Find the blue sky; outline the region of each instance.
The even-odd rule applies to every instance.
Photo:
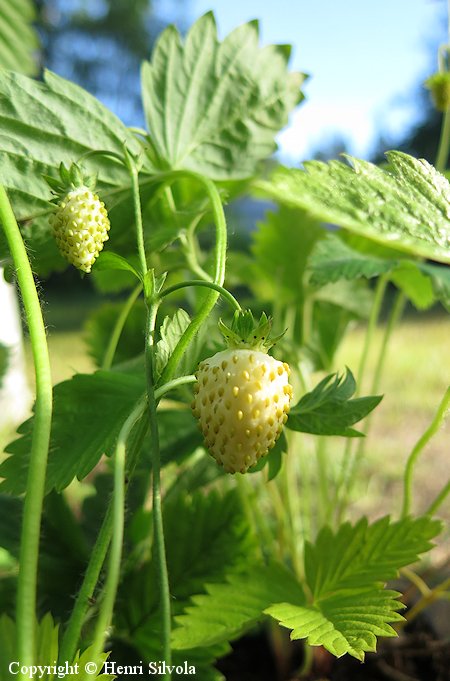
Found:
[[[214,11],[218,24],[219,34],[223,37],[239,24],[255,18],[260,19],[262,43],[289,43],[293,45],[292,68],[312,75],[304,89],[308,100],[292,115],[289,128],[280,135],[279,142],[284,159],[294,162],[307,158],[315,148],[322,146],[340,131],[348,141],[351,153],[363,156],[369,153],[380,132],[396,137],[402,128],[409,127],[417,118],[414,96],[415,87],[434,67],[432,47],[445,40],[446,1],[442,0],[317,0],[257,0],[192,0],[183,9],[190,23],[210,9]]]

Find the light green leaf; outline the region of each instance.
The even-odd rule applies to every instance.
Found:
[[[292,630],[291,638],[306,638],[309,645],[322,645],[338,658],[346,652],[362,661],[366,652],[375,650],[377,636],[392,636],[396,634],[389,624],[403,619],[396,611],[405,606],[397,600],[399,593],[382,589],[382,583],[397,576],[399,569],[416,561],[419,555],[432,547],[430,540],[440,532],[442,524],[427,517],[415,519],[407,518],[393,523],[387,516],[370,525],[365,517],[355,525],[346,522],[334,533],[328,526],[321,530],[314,544],[307,542],[305,548],[305,577],[312,597],[310,604],[300,604],[285,600],[270,606],[264,611]]]
[[[0,0],[0,67],[30,75],[34,75],[37,71],[37,62],[34,53],[39,47],[39,41],[37,33],[31,24],[36,20],[34,3],[30,0]]]
[[[49,203],[51,196],[49,186],[43,178],[44,174],[56,177],[61,162],[68,166],[87,151],[102,150],[123,154],[123,143],[136,155],[141,148],[133,134],[100,102],[80,87],[46,70],[43,83],[12,72],[0,70],[0,182],[7,190],[17,219],[24,223],[23,232],[33,256],[33,268],[40,273],[45,273],[57,267],[61,269],[66,266],[55,245],[48,220],[52,207]],[[105,156],[84,159],[83,166],[89,174],[98,174],[98,190],[108,209],[129,197],[130,179],[124,166]]]
[[[99,371],[91,375],[78,374],[71,379],[58,384],[54,391],[54,406],[46,484],[46,493],[54,489],[61,491],[76,477],[81,480],[93,469],[103,454],[112,455],[118,435],[124,422],[144,392],[145,386],[144,377],[115,372]],[[6,478],[0,485],[1,492],[18,495],[25,492],[29,460],[31,438],[34,419],[32,418],[20,426],[18,431],[21,437],[8,445],[5,451],[12,455],[0,464],[0,477]]]
[[[99,255],[95,263],[95,268],[98,270],[123,270],[131,272],[139,281],[142,278],[134,267],[127,259],[120,255],[110,251],[102,251]]]
[[[305,295],[305,272],[310,254],[317,242],[325,232],[318,222],[307,215],[304,211],[281,206],[278,211],[268,213],[265,223],[259,223],[257,229],[253,234],[252,253],[258,269],[256,286],[259,287],[261,280],[267,283],[270,288],[272,298],[287,304],[293,303],[298,305]]]
[[[356,386],[352,372],[347,368],[345,375],[331,374],[326,377],[310,392],[304,395],[291,411],[286,426],[293,430],[321,435],[338,435],[348,437],[357,437],[363,434],[350,427],[361,420],[377,406],[381,400],[383,396],[374,396],[352,399]]]
[[[419,160],[400,152],[388,152],[389,169],[385,170],[367,162],[350,157],[351,166],[339,161],[324,162],[313,161],[305,163],[305,170],[281,169],[276,172],[271,182],[263,182],[258,185],[269,195],[283,203],[309,211],[316,218],[325,222],[330,222],[392,248],[446,263],[450,263],[450,183],[425,160]]]
[[[262,619],[264,611],[271,603],[288,599],[299,606],[305,604],[305,597],[301,587],[293,575],[283,566],[274,563],[268,566],[254,565],[247,571],[228,575],[224,583],[206,585],[206,594],[194,596],[182,615],[175,618],[179,628],[174,629],[172,636],[172,644],[175,649],[182,649],[200,646],[207,646],[219,642],[231,640],[238,637],[244,630],[249,628]]]
[[[177,344],[190,322],[189,315],[180,307],[172,317],[166,317],[163,322],[160,328],[160,339],[156,345],[156,375],[160,376]]]
[[[383,591],[379,589],[371,590],[352,590],[347,594],[342,594],[323,600],[318,607],[307,606],[301,607],[286,603],[282,603],[270,606],[265,612],[277,620],[283,626],[292,630],[291,639],[306,639],[309,646],[322,646],[335,656],[340,657],[347,653],[363,662],[365,652],[374,652],[376,648],[376,636],[390,637],[397,635],[389,623],[404,619],[395,611],[404,606],[396,599],[400,594],[395,591]]]
[[[218,42],[215,21],[211,12],[194,23],[183,42],[175,26],[171,26],[162,33],[155,46],[151,62],[145,63],[142,70],[142,84],[144,108],[148,126],[152,139],[155,163],[162,168],[187,168],[217,180],[245,178],[252,175],[258,162],[267,157],[275,150],[274,136],[287,122],[289,113],[300,100],[300,86],[304,78],[302,74],[288,72],[286,68],[290,49],[285,46],[267,46],[261,49],[258,44],[258,26],[256,22],[247,23],[233,31],[222,43]]]
[[[391,278],[393,283],[401,290],[417,309],[422,310],[428,309],[436,300],[434,293],[432,282],[429,277],[420,270],[416,263],[409,261],[402,261],[392,273]]]

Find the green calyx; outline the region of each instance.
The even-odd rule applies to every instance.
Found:
[[[231,325],[229,327],[220,319],[218,324],[221,332],[230,348],[249,349],[266,352],[283,336],[285,332],[274,337],[270,338],[272,323],[272,319],[268,317],[265,313],[262,313],[259,321],[255,321],[251,310],[235,311]]]
[[[70,167],[66,168],[63,162],[59,167],[59,178],[55,178],[47,175],[43,176],[52,191],[53,196],[52,201],[56,204],[71,191],[80,187],[85,187],[93,192],[95,190],[97,179],[97,175],[85,175],[83,169],[75,163],[72,163]]]

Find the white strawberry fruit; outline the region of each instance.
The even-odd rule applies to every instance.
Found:
[[[267,338],[271,323],[264,314],[255,329],[251,313],[236,313],[231,330],[221,323],[221,329],[228,341],[229,349],[219,352],[199,365],[194,399],[191,405],[205,439],[205,445],[213,457],[228,473],[245,472],[272,449],[288,417],[292,388],[289,382],[289,366],[266,354],[271,343]]]
[[[50,223],[59,249],[64,257],[77,268],[85,272],[90,272],[93,265],[109,236],[110,224],[104,204],[92,190],[96,181],[92,178],[83,179],[80,169],[74,165],[68,172],[65,168],[62,174],[63,184],[57,185],[58,207],[56,211],[50,218]],[[55,182],[51,185],[55,190]]]

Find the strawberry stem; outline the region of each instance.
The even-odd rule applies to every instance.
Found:
[[[17,657],[25,667],[34,664],[35,623],[36,611],[36,589],[41,516],[45,491],[45,480],[50,436],[52,412],[52,382],[46,334],[39,300],[25,246],[5,189],[0,184],[0,218],[14,263],[30,334],[36,377],[36,395],[34,424],[22,524],[17,597]],[[26,678],[21,672],[19,679]]]
[[[239,303],[236,299],[228,290],[213,282],[204,280],[188,280],[171,286],[162,291],[159,295],[160,299],[176,291],[186,287],[191,287],[195,286],[208,288],[213,290],[219,292],[222,297],[228,301],[237,311],[241,312],[242,309]]]

